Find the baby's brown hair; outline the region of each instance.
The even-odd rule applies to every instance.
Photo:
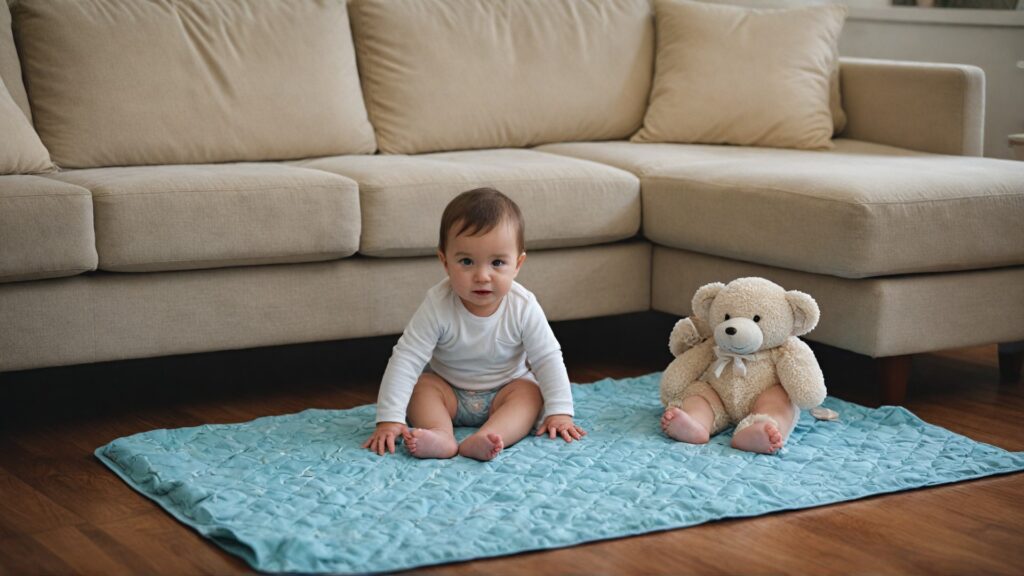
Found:
[[[471,236],[485,234],[501,223],[506,222],[512,225],[517,237],[518,254],[525,252],[525,225],[520,209],[515,202],[496,189],[484,187],[471,190],[461,193],[448,204],[443,214],[441,222],[438,248],[440,252],[445,253],[448,235],[457,224],[461,224],[455,232],[455,237],[467,233]]]

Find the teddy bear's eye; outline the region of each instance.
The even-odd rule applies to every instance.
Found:
[[[759,315],[755,315],[753,318],[753,321],[756,323],[760,321],[760,317]]]
[[[726,320],[730,320],[730,316],[729,314],[725,314],[725,315],[724,319]]]

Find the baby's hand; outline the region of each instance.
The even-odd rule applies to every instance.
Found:
[[[546,418],[537,430],[536,435],[539,436],[547,433],[551,439],[556,438],[556,434],[561,437],[567,442],[580,439],[588,433],[575,424],[571,416],[560,414],[558,415],[551,415]]]
[[[361,446],[377,453],[382,456],[386,450],[393,454],[395,451],[395,441],[406,429],[406,425],[396,422],[378,422],[374,432],[371,437]]]

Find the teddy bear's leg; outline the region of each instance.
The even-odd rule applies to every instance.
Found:
[[[719,396],[706,382],[696,381],[687,386],[679,398],[669,404],[662,417],[661,424],[663,431],[670,437],[679,441],[696,444],[706,443],[710,437],[728,425],[729,417]]]
[[[737,449],[764,454],[774,454],[782,447],[795,426],[798,410],[785,391],[780,385],[774,385],[760,394],[755,402],[750,414],[737,424],[733,437],[732,446]]]

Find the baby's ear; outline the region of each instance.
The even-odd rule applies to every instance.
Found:
[[[807,333],[814,329],[818,322],[820,317],[820,311],[816,302],[810,295],[796,290],[791,290],[786,292],[786,298],[793,312],[794,322],[792,333],[793,336],[799,336]]]
[[[697,290],[692,300],[691,305],[694,316],[709,323],[710,308],[714,299],[721,290],[725,288],[725,284],[718,282],[714,282],[703,286]]]

